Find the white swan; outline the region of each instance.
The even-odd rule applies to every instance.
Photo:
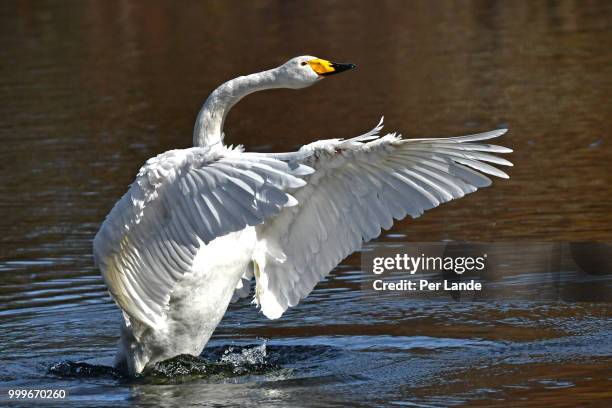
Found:
[[[507,166],[511,163],[490,153],[509,153],[510,149],[480,142],[503,135],[505,129],[462,137],[406,140],[395,134],[379,135],[383,120],[369,133],[347,140],[337,139],[321,140],[302,147],[298,152],[277,154],[245,153],[241,147],[228,147],[223,144],[223,124],[228,111],[243,97],[255,91],[274,88],[304,88],[327,76],[353,68],[353,64],[339,64],[309,56],[295,57],[277,68],[231,80],[215,90],[206,101],[197,118],[193,139],[195,147],[165,152],[147,161],[126,193],[116,204],[105,220],[94,240],[94,257],[112,297],[123,311],[124,320],[116,363],[134,374],[159,361],[181,354],[200,355],[233,298],[248,296],[251,278],[256,280],[254,301],[269,319],[279,318],[287,308],[296,305],[345,257],[393,225],[393,220],[419,216],[426,210],[489,185],[491,181],[483,173],[508,178],[505,173],[486,162]]]

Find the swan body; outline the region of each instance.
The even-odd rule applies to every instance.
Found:
[[[151,364],[168,359],[181,354],[199,355],[202,351],[225,313],[241,278],[250,267],[252,253],[256,240],[254,227],[248,227],[243,230],[220,237],[206,245],[202,244],[193,262],[193,273],[188,274],[176,284],[170,297],[165,326],[158,330],[152,330],[136,322],[129,328],[125,325],[133,320],[126,316],[122,330],[119,352],[116,358],[116,365],[121,366],[129,362],[128,368],[135,373],[141,372],[147,363]]]
[[[277,68],[228,81],[212,92],[202,107],[195,123],[192,148],[167,151],[147,161],[128,190],[109,213],[94,240],[94,258],[112,297],[122,310],[123,318],[116,365],[136,375],[157,362],[182,354],[200,355],[231,301],[250,295],[250,281],[255,278],[254,302],[269,319],[279,318],[287,308],[295,306],[344,258],[393,225],[393,221],[407,216],[418,217],[426,210],[489,185],[491,181],[485,174],[506,178],[507,174],[489,164],[512,165],[493,153],[509,153],[511,149],[481,142],[502,135],[505,129],[454,138],[404,139],[395,134],[380,135],[382,121],[371,131],[356,138],[319,140],[291,153],[251,153],[223,145],[223,126],[227,113],[240,99],[255,91],[277,88],[299,89],[313,84],[328,76],[353,68],[353,64],[339,64],[309,56],[295,57]]]

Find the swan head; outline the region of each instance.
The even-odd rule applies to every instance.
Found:
[[[284,64],[278,67],[278,78],[283,81],[288,88],[297,89],[304,88],[312,85],[325,77],[356,68],[355,64],[347,63],[337,63],[311,56],[300,56],[291,59]]]

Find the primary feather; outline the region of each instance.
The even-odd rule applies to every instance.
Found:
[[[382,127],[382,119],[378,126],[364,135],[348,140],[334,139],[318,141],[304,147],[299,151],[312,153],[300,162],[316,170],[305,178],[306,185],[293,193],[300,205],[285,209],[277,216],[257,228],[259,241],[254,257],[260,276],[257,281],[256,300],[267,317],[274,319],[280,317],[287,308],[294,306],[311,292],[315,285],[324,277],[344,258],[361,247],[362,243],[377,237],[383,229],[390,229],[394,221],[409,216],[416,218],[426,210],[489,185],[492,181],[482,173],[507,178],[507,174],[485,162],[511,166],[511,162],[484,152],[509,153],[510,149],[478,142],[503,135],[506,129],[461,137],[429,139],[403,139],[395,134],[377,136]]]

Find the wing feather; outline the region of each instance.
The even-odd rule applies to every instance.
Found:
[[[389,229],[394,221],[409,215],[415,218],[427,210],[491,184],[491,180],[485,174],[507,179],[507,174],[488,163],[511,167],[510,162],[492,153],[511,153],[509,148],[480,142],[504,135],[505,129],[452,138],[404,139],[394,134],[378,136],[382,123],[365,135],[346,140],[334,139],[319,141],[303,147],[300,152],[311,153],[302,157],[290,154],[285,155],[289,163],[303,163],[315,171],[303,179],[308,184],[292,192],[299,205],[282,211],[276,216],[257,228],[258,244],[254,257],[258,272],[255,276],[257,283],[255,300],[268,318],[279,318],[288,307],[294,306],[302,299],[344,258],[361,247],[362,243],[378,236],[382,228]]]
[[[284,190],[305,185],[300,176],[313,172],[306,165],[295,163],[291,164],[263,155],[243,154],[234,150],[213,153],[203,147],[166,152],[150,160],[141,168],[135,181],[107,217],[94,240],[94,256],[112,296],[122,309],[131,317],[151,327],[159,327],[165,324],[165,313],[171,293],[176,283],[187,273],[191,272],[192,263],[201,243],[206,244],[216,238],[249,226],[261,224],[265,219],[298,202]],[[303,154],[291,157],[307,157]]]

